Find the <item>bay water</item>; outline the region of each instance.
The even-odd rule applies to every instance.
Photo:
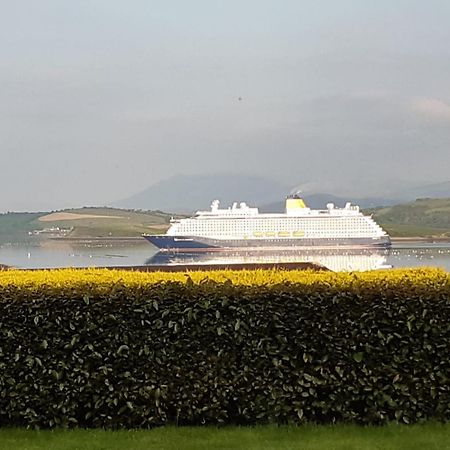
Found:
[[[317,250],[313,249],[282,252],[231,252],[178,254],[162,253],[146,241],[129,243],[89,242],[71,242],[59,240],[37,240],[24,243],[0,243],[0,264],[21,268],[101,267],[136,266],[150,264],[164,265],[183,264],[216,264],[306,262],[313,262],[337,271],[360,271],[394,267],[440,267],[450,271],[450,242],[419,242],[395,243],[390,250],[351,249],[341,250]]]

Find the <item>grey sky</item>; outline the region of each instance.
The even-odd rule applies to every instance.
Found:
[[[450,4],[447,0],[411,1],[391,0],[329,0],[152,1],[148,0],[38,0],[0,0],[0,141],[1,178],[0,210],[31,210],[108,203],[132,194],[176,173],[234,172],[265,175],[293,185],[307,182],[337,191],[378,195],[391,186],[413,180],[423,183],[450,180]]]

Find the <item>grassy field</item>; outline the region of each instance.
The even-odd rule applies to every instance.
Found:
[[[56,227],[71,230],[67,237],[74,238],[90,238],[127,237],[137,237],[145,233],[164,233],[168,228],[171,215],[158,211],[136,211],[111,208],[81,208],[61,211],[62,216],[46,212],[38,213],[10,213],[0,215],[0,241],[21,241],[28,238],[28,232]],[[66,220],[60,219],[68,212]]]
[[[429,423],[418,425],[392,425],[381,427],[362,427],[351,425],[327,426],[289,426],[277,427],[273,426],[257,427],[227,427],[219,429],[212,427],[198,428],[188,427],[168,427],[151,430],[124,431],[76,430],[37,431],[18,429],[0,429],[0,450],[36,450],[40,449],[55,450],[146,449],[174,450],[179,449],[193,450],[230,449],[253,449],[282,450],[286,449],[323,450],[443,450],[450,449],[450,424]]]
[[[392,237],[427,237],[450,237],[450,233],[449,229],[443,228],[422,227],[417,225],[397,224],[380,224],[387,233]]]
[[[415,237],[422,236],[446,236],[450,237],[450,198],[446,199],[419,199],[414,202],[382,208],[365,211],[373,214],[376,221],[393,237],[406,237],[411,236]]]

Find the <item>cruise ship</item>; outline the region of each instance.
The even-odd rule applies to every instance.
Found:
[[[325,210],[315,210],[308,207],[299,195],[287,196],[285,213],[259,213],[258,208],[250,207],[243,202],[224,209],[219,208],[219,200],[213,200],[210,211],[197,211],[192,218],[172,219],[170,227],[165,235],[143,235],[146,239],[163,251],[206,251],[248,249],[263,250],[309,248],[377,247],[390,247],[390,239],[387,233],[369,216],[363,214],[357,206],[347,203],[344,208],[339,208],[330,202]]]

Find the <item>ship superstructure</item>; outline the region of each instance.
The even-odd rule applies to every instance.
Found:
[[[172,250],[190,250],[252,248],[256,249],[310,247],[375,246],[390,246],[390,239],[386,232],[369,216],[364,215],[357,206],[347,203],[344,208],[338,208],[330,202],[325,210],[315,210],[308,208],[302,198],[296,195],[287,197],[285,213],[259,213],[258,208],[249,207],[246,203],[235,204],[225,209],[220,209],[218,200],[213,200],[210,211],[197,211],[193,217],[173,220],[166,235],[148,235],[144,237],[161,249]]]

